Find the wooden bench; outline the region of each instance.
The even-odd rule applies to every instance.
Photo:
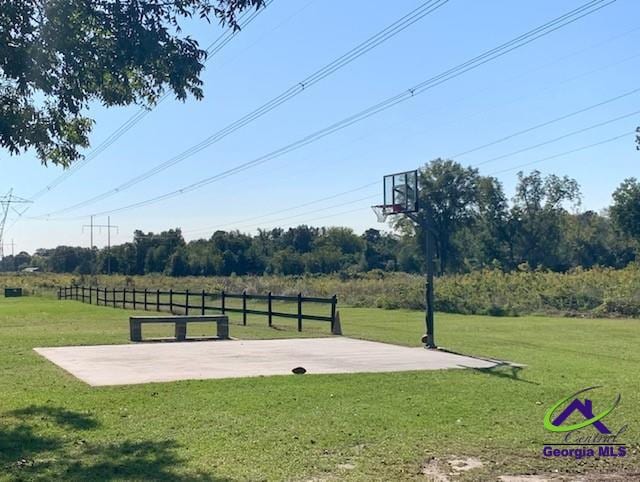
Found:
[[[141,328],[143,323],[171,323],[175,324],[175,337],[176,341],[186,341],[187,324],[195,322],[215,322],[217,325],[217,339],[225,340],[229,338],[229,332],[228,317],[225,315],[204,315],[200,316],[130,316],[130,340],[136,342],[142,341],[142,332]]]

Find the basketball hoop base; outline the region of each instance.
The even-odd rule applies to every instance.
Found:
[[[426,349],[438,349],[440,348],[435,345],[435,343],[431,334],[426,334],[421,337],[421,341],[424,345],[425,350]]]

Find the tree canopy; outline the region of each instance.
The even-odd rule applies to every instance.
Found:
[[[614,203],[610,210],[611,215],[613,219],[622,232],[640,241],[640,183],[634,178],[628,178],[619,186],[613,194]]]
[[[494,177],[482,176],[477,171],[450,160],[437,159],[424,165],[420,175],[421,204],[431,208],[428,212],[437,230],[436,253],[439,274],[467,272],[487,268],[499,268],[506,272],[521,269],[543,269],[563,272],[577,267],[606,266],[620,268],[639,258],[640,238],[640,182],[627,178],[614,193],[612,206],[601,213],[591,211],[579,212],[580,190],[576,181],[570,178],[551,175],[544,176],[538,171],[519,173],[514,196],[508,200],[500,183]],[[288,228],[261,229],[254,235],[233,231],[215,231],[205,239],[186,241],[180,229],[172,229],[158,233],[135,231],[132,241],[105,249],[94,249],[66,246],[37,250],[33,255],[23,252],[0,260],[0,271],[12,271],[34,266],[46,271],[87,274],[113,272],[127,275],[161,273],[177,276],[191,275],[202,276],[218,275],[271,274],[293,275],[339,273],[349,276],[373,270],[419,273],[424,269],[424,233],[419,225],[399,216],[390,224],[398,228],[394,233],[370,228],[360,235],[345,227],[316,227],[305,225]]]
[[[194,16],[208,22],[216,18],[223,26],[239,29],[237,14],[248,8],[262,8],[265,0],[4,0],[0,9],[0,146],[17,155],[32,147],[42,162],[67,166],[81,157],[80,149],[88,146],[93,120],[84,114],[90,102],[97,101],[106,106],[138,104],[145,107],[152,107],[167,89],[184,101],[190,94],[197,99],[203,98],[201,75],[206,54],[195,39],[182,33],[181,24]]]

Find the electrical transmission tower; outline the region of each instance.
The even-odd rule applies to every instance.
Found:
[[[7,217],[10,210],[15,211],[18,215],[22,215],[11,205],[16,204],[20,204],[31,203],[32,201],[22,198],[13,195],[13,190],[11,189],[8,194],[0,197],[0,260],[4,257],[3,247],[4,245],[3,240],[4,230],[6,222]]]
[[[107,219],[107,224],[94,224],[94,217],[92,214],[90,217],[90,225],[82,225],[83,232],[85,228],[90,228],[90,246],[93,251],[94,245],[94,238],[93,234],[96,227],[102,232],[102,228],[106,228],[107,232],[107,268],[108,274],[111,274],[111,230],[116,228],[116,232],[119,232],[119,227],[111,224],[110,219],[110,215]]]

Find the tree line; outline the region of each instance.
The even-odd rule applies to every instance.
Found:
[[[640,182],[633,178],[625,179],[613,193],[611,206],[599,212],[580,210],[581,196],[579,184],[567,176],[543,175],[538,171],[519,173],[514,196],[509,200],[497,178],[479,175],[479,171],[450,160],[437,159],[426,164],[419,172],[421,215],[427,217],[435,229],[435,246],[438,274],[468,272],[485,268],[497,268],[507,272],[525,266],[560,272],[576,267],[589,268],[595,266],[621,268],[638,259],[640,240]],[[420,226],[405,218],[397,217],[389,222],[390,231],[369,229],[359,236],[348,227],[315,227],[303,225],[287,229],[261,229],[254,235],[233,231],[217,231],[207,238],[186,242],[179,228],[158,233],[135,231],[132,241],[106,249],[61,246],[51,249],[38,249],[33,255],[23,252],[0,260],[0,271],[14,271],[32,267],[51,272],[87,274],[108,272],[128,275],[160,273],[176,276],[271,274],[291,275],[379,270],[421,273],[424,266],[425,234]]]

